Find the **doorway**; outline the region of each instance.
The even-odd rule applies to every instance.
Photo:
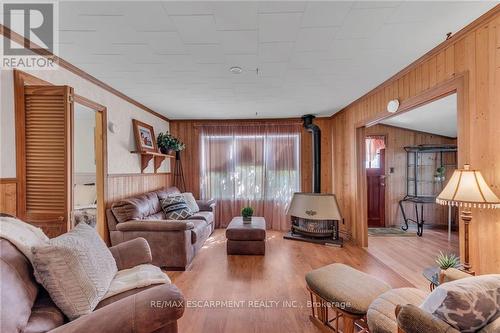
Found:
[[[105,216],[105,198],[107,179],[107,155],[106,151],[107,143],[107,133],[106,129],[107,117],[107,108],[80,95],[75,95],[74,102],[74,115],[72,120],[73,136],[73,192],[72,221],[73,225],[83,222],[95,227],[102,238],[108,242],[108,233],[106,229]]]
[[[96,218],[96,228],[103,239],[108,240],[105,225],[105,194],[107,178],[106,127],[107,117],[105,107],[74,93],[73,87],[65,86],[57,86],[22,71],[14,70],[14,83],[16,126],[16,170],[18,177],[17,206],[17,216],[25,221],[41,228],[50,237],[55,237],[68,231],[74,224],[72,219],[74,208],[74,146],[79,144],[79,137],[74,137],[74,107],[78,104],[94,111],[94,171]]]
[[[365,146],[364,160],[366,176],[367,220],[369,244],[367,251],[376,256],[380,260],[391,264],[391,268],[403,273],[405,278],[416,286],[426,287],[437,270],[435,261],[440,252],[459,257],[458,226],[458,210],[454,207],[442,206],[436,203],[436,198],[442,190],[458,165],[458,94],[452,92],[446,95],[418,105],[375,122],[364,128]],[[385,193],[385,225],[375,225],[380,221],[372,217],[378,211],[375,205],[378,198],[377,181],[383,182]],[[415,271],[425,273],[414,275]],[[383,177],[377,179],[378,174]]]
[[[385,143],[385,136],[367,136],[365,141],[366,145],[366,156],[365,160],[366,170],[367,200],[367,208],[368,227],[385,227]]]

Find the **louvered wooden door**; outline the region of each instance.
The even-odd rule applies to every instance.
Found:
[[[63,233],[68,230],[71,207],[71,162],[71,118],[73,113],[72,88],[65,86],[24,86],[24,93],[24,116],[23,142],[18,146],[23,152],[24,160],[22,170],[25,175],[19,175],[20,183],[20,194],[22,198],[19,202],[19,215],[28,222],[40,226],[51,238]]]

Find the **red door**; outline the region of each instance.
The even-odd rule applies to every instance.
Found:
[[[367,165],[366,174],[367,172],[367,195],[368,217],[368,227],[385,227],[385,162],[385,149],[380,149],[377,155],[378,155],[379,163],[374,163],[374,165]]]

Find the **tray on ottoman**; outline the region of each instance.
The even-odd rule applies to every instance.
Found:
[[[266,223],[264,217],[252,217],[251,223],[243,223],[242,217],[234,217],[226,229],[227,247],[227,255],[264,255],[265,251]]]

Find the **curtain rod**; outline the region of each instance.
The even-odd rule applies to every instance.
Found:
[[[264,122],[258,121],[250,122],[246,121],[248,122],[227,123],[227,122],[216,123],[198,124],[194,124],[193,127],[208,127],[227,126],[225,127],[238,126],[281,126],[298,125],[302,125],[301,121],[276,122]]]

